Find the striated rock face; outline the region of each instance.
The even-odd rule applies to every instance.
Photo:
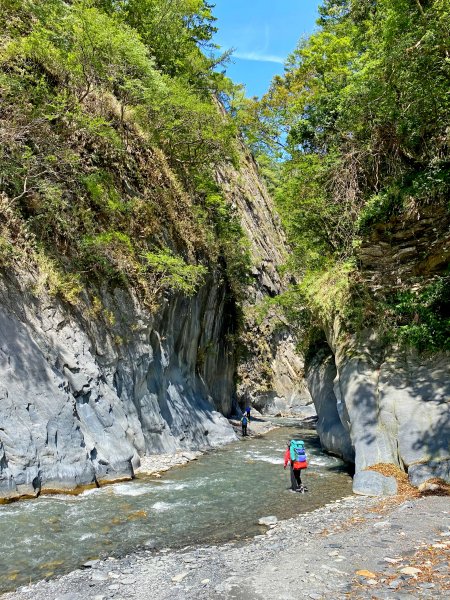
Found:
[[[320,351],[313,359],[307,371],[307,381],[318,416],[317,429],[323,449],[340,457],[349,462],[354,462],[354,448],[350,434],[350,422],[345,405],[337,400],[334,387],[337,374],[333,353],[329,349]]]
[[[362,275],[374,295],[383,294],[387,291],[405,288],[408,289],[424,280],[430,279],[433,275],[445,272],[450,261],[450,212],[444,207],[431,205],[420,209],[420,214],[410,215],[408,219],[404,217],[396,217],[387,223],[374,227],[372,233],[363,243],[359,251],[359,258]]]
[[[245,306],[245,331],[241,338],[247,350],[239,362],[237,397],[242,406],[251,404],[263,413],[272,415],[293,414],[307,416],[316,413],[304,379],[304,361],[296,351],[295,342],[288,326],[282,323],[274,312],[269,311],[263,319],[258,318],[254,308],[267,299],[283,292],[287,283],[280,274],[280,268],[286,261],[289,251],[282,227],[266,188],[259,175],[255,161],[243,148],[241,172],[236,176],[230,167],[224,167],[216,176],[229,201],[239,213],[242,226],[250,242],[253,261],[253,280],[248,288]]]
[[[430,357],[421,356],[410,350],[395,348],[384,350],[369,331],[357,341],[353,340],[344,344],[331,335],[329,341],[333,352],[314,358],[308,370],[308,381],[319,417],[318,431],[324,448],[347,459],[354,448],[356,473],[379,463],[395,464],[409,472],[411,481],[416,485],[431,477],[440,477],[449,481],[448,475],[450,431],[450,356],[443,354]]]
[[[419,354],[415,350],[384,345],[373,331],[367,330],[356,337],[342,331],[340,320],[336,317],[335,322],[324,327],[328,348],[320,352],[308,366],[307,379],[319,417],[318,429],[322,443],[326,449],[347,459],[353,449],[356,473],[365,473],[355,478],[355,491],[361,493],[390,488],[388,482],[381,485],[380,474],[363,470],[379,463],[395,464],[408,472],[411,483],[418,486],[428,479],[436,477],[449,481],[450,449],[450,354],[444,353],[431,355]],[[450,255],[450,215],[443,209],[431,206],[422,209],[421,214],[403,218],[395,217],[388,223],[375,227],[369,238],[364,241],[360,250],[360,274],[374,297],[398,290],[419,288],[446,271]]]
[[[132,477],[142,456],[185,449],[194,450],[212,447],[237,439],[225,416],[229,416],[235,407],[238,354],[235,342],[238,319],[235,303],[220,274],[212,273],[204,287],[193,297],[187,298],[171,294],[163,299],[157,311],[150,312],[131,289],[109,288],[86,291],[75,308],[40,290],[37,294],[37,275],[9,270],[0,280],[0,500],[36,495],[40,492],[66,490]],[[276,268],[284,261],[285,241],[268,195],[259,179],[254,161],[245,154],[241,172],[225,166],[218,179],[239,215],[250,240],[254,264],[254,281],[248,290],[248,304],[280,292],[283,284]],[[244,402],[261,397],[262,406],[275,398],[291,408],[298,400],[312,403],[302,386],[302,365],[295,353],[293,339],[285,332],[275,331],[270,322],[259,325],[249,319],[247,329],[250,338],[250,358],[242,365],[242,372],[248,376],[248,385],[239,395]],[[264,380],[264,397],[257,382]]]
[[[235,356],[226,339],[234,325],[227,320],[226,291],[213,280],[193,299],[174,298],[153,318],[130,292],[122,290],[101,294],[104,312],[96,315],[92,306],[83,313],[71,312],[56,300],[45,297],[37,300],[26,288],[34,283],[7,279],[0,282],[0,499],[35,495],[40,491],[71,490],[77,487],[132,477],[142,455],[187,448],[198,449],[215,446],[236,439],[233,430],[222,414],[230,413],[234,387]]]

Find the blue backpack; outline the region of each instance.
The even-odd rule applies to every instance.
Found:
[[[290,455],[291,461],[300,462],[306,462],[306,455],[304,446],[304,442],[299,440],[292,440],[290,444]]]
[[[243,426],[247,425],[247,417],[244,416],[242,419],[242,425],[245,425]]]

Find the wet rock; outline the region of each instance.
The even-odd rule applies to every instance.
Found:
[[[266,526],[271,527],[275,526],[277,524],[278,520],[276,516],[268,516],[259,519],[258,524]]]
[[[82,565],[85,568],[91,568],[96,566],[101,562],[98,560],[90,560],[86,562]]]

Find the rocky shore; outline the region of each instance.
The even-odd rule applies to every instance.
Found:
[[[334,502],[317,510],[283,522],[268,519],[259,536],[250,540],[216,546],[189,547],[182,550],[159,548],[149,539],[145,549],[120,559],[93,560],[80,569],[58,579],[36,583],[3,596],[1,600],[100,600],[227,599],[254,600],[263,599],[292,600],[300,598],[319,599],[387,599],[448,598],[450,593],[449,561],[450,555],[450,510],[448,496],[430,496],[420,498],[379,500],[372,498],[352,496]]]

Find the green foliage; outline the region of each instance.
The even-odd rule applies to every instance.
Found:
[[[192,295],[206,274],[206,267],[196,262],[217,263],[232,287],[238,289],[248,263],[245,241],[237,219],[217,189],[206,191],[202,182],[212,181],[217,164],[237,160],[236,127],[213,95],[223,98],[234,91],[231,82],[213,69],[227,57],[212,58],[214,23],[211,7],[205,0],[76,0],[68,3],[62,0],[3,0],[0,20],[0,194],[4,194],[22,228],[36,238],[40,252],[31,251],[49,289],[71,298],[74,286],[59,276],[64,270],[87,280],[94,278],[136,285],[154,307],[154,277],[165,288]],[[11,262],[10,246],[18,242],[0,238],[0,252],[4,267]],[[178,254],[150,250],[171,244]]]
[[[36,285],[35,292],[39,295],[45,288],[53,296],[58,296],[70,304],[75,305],[78,303],[80,295],[83,289],[79,275],[76,273],[68,273],[63,271],[55,260],[48,257],[44,251],[40,249],[35,256],[39,269],[39,278]]]
[[[242,132],[262,165],[277,165],[270,171],[277,204],[293,250],[290,267],[303,281],[298,297],[311,311],[311,324],[328,319],[333,311],[340,312],[351,330],[377,320],[374,314],[383,315],[382,303],[376,303],[357,281],[357,273],[347,277],[341,266],[356,258],[361,237],[369,235],[374,225],[387,221],[394,215],[399,219],[414,207],[418,214],[422,205],[447,203],[450,186],[448,143],[450,61],[450,6],[448,0],[428,2],[403,0],[324,0],[319,10],[318,30],[306,40],[302,40],[287,61],[284,75],[275,77],[268,93],[259,101],[240,101],[236,109]],[[424,321],[414,329],[417,340],[430,326]],[[412,328],[404,338],[412,339]]]
[[[396,325],[398,338],[407,344],[415,347],[421,351],[426,350],[436,351],[441,350],[450,350],[450,275],[438,278],[420,291],[408,291],[400,293],[391,298],[388,304],[388,308]]]
[[[197,188],[202,196],[202,203],[198,210],[198,217],[201,224],[213,230],[218,243],[219,254],[224,257],[227,281],[235,298],[239,301],[244,298],[247,287],[250,283],[250,275],[252,263],[250,247],[250,243],[241,226],[239,216],[233,208],[224,198],[218,185],[211,179],[197,180]]]
[[[146,263],[150,272],[156,274],[157,284],[161,289],[169,289],[176,292],[180,292],[188,296],[194,295],[198,289],[204,282],[207,272],[207,268],[202,265],[194,265],[188,264],[179,256],[174,255],[169,249],[164,249],[157,252],[147,252],[144,257]]]

